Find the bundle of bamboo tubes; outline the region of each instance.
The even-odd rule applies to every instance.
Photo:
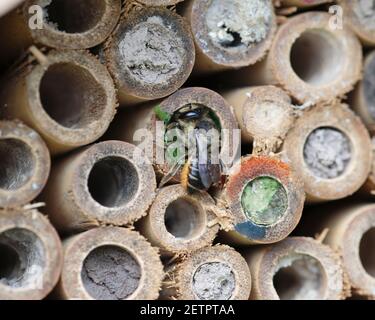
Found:
[[[0,233],[0,299],[157,300],[342,300],[350,298],[375,299],[375,181],[375,0],[59,0],[2,0],[0,4]]]

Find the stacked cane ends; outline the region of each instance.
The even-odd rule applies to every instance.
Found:
[[[0,7],[0,40],[3,45],[0,54],[0,299],[143,300],[341,300],[350,298],[375,299],[375,206],[372,202],[375,193],[375,7],[371,1],[233,0],[6,0]],[[182,148],[175,143],[179,138],[186,143]]]

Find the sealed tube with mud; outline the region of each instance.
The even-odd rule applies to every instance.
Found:
[[[339,255],[326,245],[324,245],[312,238],[302,237],[290,237],[274,245],[249,249],[243,253],[249,265],[253,282],[250,300],[337,300],[344,299],[347,295],[347,291],[343,269],[341,265]]]
[[[165,143],[166,133],[173,133],[172,128],[180,121],[179,117],[175,118],[183,110],[195,110],[199,109],[203,115],[200,119],[207,120],[213,123],[213,128],[219,132],[220,136],[220,159],[228,163],[233,159],[239,148],[240,141],[238,126],[235,116],[230,106],[222,96],[211,90],[205,88],[195,87],[180,90],[161,102],[150,103],[133,111],[130,118],[128,112],[120,113],[111,129],[111,137],[136,144],[143,144],[143,138],[149,138],[148,135],[151,135],[151,151],[148,155],[153,161],[157,173],[163,176],[170,172],[175,157],[168,154],[167,150],[173,150],[168,143]],[[174,176],[175,180],[179,182],[181,170]],[[191,122],[187,121],[181,127],[189,126]]]
[[[295,120],[293,107],[291,99],[286,92],[279,88],[274,86],[260,86],[258,87],[248,87],[237,89],[223,93],[223,96],[233,108],[240,126],[242,134],[242,143],[247,143],[254,141],[255,143],[270,147],[271,149],[279,147]]]
[[[120,225],[130,224],[144,216],[155,196],[156,183],[155,174],[151,164],[147,161],[141,151],[133,145],[118,141],[107,141],[93,145],[57,161],[52,168],[50,178],[40,198],[47,204],[45,211],[58,230],[66,233],[80,231],[103,224]]]
[[[194,44],[189,27],[182,17],[165,8],[144,8],[140,10],[133,10],[123,18],[105,46],[105,56],[106,62],[118,88],[121,105],[129,105],[149,100],[153,100],[168,96],[181,87],[190,75],[195,61],[195,51]]]
[[[302,183],[288,164],[283,162],[276,158],[263,156],[249,156],[244,158],[238,163],[229,177],[221,197],[233,215],[233,225],[232,230],[222,235],[225,241],[239,245],[274,243],[287,237],[294,229],[297,225],[300,219],[304,205],[305,195]]]
[[[375,134],[375,51],[370,52],[365,59],[364,68],[364,73],[362,81],[358,85],[355,91],[351,97],[350,105],[356,112],[361,118],[371,133]]]
[[[64,243],[64,264],[60,281],[56,291],[57,295],[62,299],[73,300],[154,300],[158,298],[163,278],[163,267],[157,249],[153,248],[139,233],[128,229],[116,227],[102,227],[88,231],[67,239]]]
[[[116,94],[113,82],[107,70],[95,57],[84,51],[51,51],[45,56],[40,57],[40,63],[33,63],[27,66],[14,76],[4,88],[0,100],[0,114],[9,119],[17,118],[21,120],[39,133],[45,141],[53,155],[63,153],[95,141],[105,133],[115,114],[117,105]]]
[[[375,7],[373,1],[363,0],[339,0],[338,3],[341,7],[343,11],[342,14],[346,24],[353,30],[364,44],[368,46],[375,46]]]
[[[322,101],[330,101],[351,91],[356,83],[361,78],[362,60],[362,48],[360,42],[352,31],[344,25],[342,29],[338,28],[332,28],[330,19],[333,17],[329,14],[322,12],[307,12],[288,19],[278,30],[267,58],[253,67],[246,68],[238,73],[233,77],[244,84],[250,85],[271,84],[280,86],[299,102],[313,104]]]
[[[290,162],[297,174],[303,181],[308,201],[313,202],[318,202],[341,199],[353,194],[364,184],[370,172],[372,164],[372,146],[370,137],[365,127],[358,117],[345,105],[338,103],[317,106],[305,112],[296,122],[294,126],[287,135],[283,145],[283,154]]]
[[[272,1],[268,0],[194,0],[186,3],[184,14],[189,20],[196,45],[197,51],[197,59],[195,68],[198,73],[207,72],[244,67],[254,64],[263,58],[270,47],[276,30],[276,19],[273,6]]]
[[[56,284],[59,278],[63,261],[62,249],[60,240],[56,231],[45,217],[36,210],[19,209],[15,210],[6,210],[0,209],[0,300],[39,300],[44,298],[49,294]]]
[[[45,186],[49,175],[51,163],[49,151],[45,143],[36,132],[20,122],[16,121],[0,121],[0,159],[1,163],[0,168],[0,208],[18,207],[28,203],[35,199]]]
[[[246,262],[242,256],[231,247],[223,245],[215,245],[217,246],[202,248],[192,253],[182,260],[168,267],[166,277],[163,284],[163,289],[161,295],[161,299],[196,300],[248,300],[251,288],[251,276]]]
[[[193,251],[206,246],[211,245],[219,229],[219,225],[214,221],[218,218],[215,215],[215,203],[209,194],[205,192],[197,193],[193,195],[188,193],[181,185],[172,185],[159,190],[147,216],[141,220],[137,227],[146,238],[154,245],[160,248],[161,254],[171,256]]]

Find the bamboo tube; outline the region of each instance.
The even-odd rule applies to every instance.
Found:
[[[257,87],[248,87],[236,89],[223,93],[223,96],[234,109],[242,134],[242,143],[249,143],[255,140],[259,143],[267,145],[275,145],[279,146],[294,122],[295,118],[291,99],[286,92],[279,88],[274,86],[261,86]]]
[[[88,147],[56,162],[52,168],[51,176],[41,198],[47,205],[45,210],[54,225],[62,232],[74,232],[97,226],[101,223],[115,225],[125,225],[130,224],[145,215],[147,210],[154,198],[156,186],[155,174],[151,164],[146,161],[142,153],[137,148],[130,144],[118,141],[106,141]]]
[[[280,86],[300,103],[314,104],[321,101],[330,101],[349,92],[361,77],[362,61],[362,49],[360,43],[352,31],[344,25],[343,29],[333,29],[330,25],[331,14],[321,12],[307,12],[288,19],[278,30],[267,58],[253,67],[246,68],[233,75],[234,80],[244,85],[250,85],[271,84]]]
[[[303,180],[307,198],[311,202],[319,202],[344,198],[356,192],[366,180],[370,172],[372,164],[372,145],[368,132],[358,117],[345,105],[337,103],[326,106],[317,106],[306,112],[297,121],[286,137],[283,147],[283,154],[291,163],[297,173]]]
[[[333,1],[331,0],[281,0],[282,5],[285,6],[295,6],[301,8],[306,8],[315,6],[327,3],[331,3]]]
[[[45,298],[56,284],[60,275],[63,261],[61,244],[58,235],[47,219],[36,210],[21,209],[17,210],[6,210],[0,209],[0,216],[0,297],[1,300],[37,300]]]
[[[49,152],[44,142],[36,132],[19,122],[0,121],[0,157],[1,161],[0,172],[0,208],[18,207],[30,202],[35,199],[45,186],[50,170],[50,157]]]
[[[298,177],[292,171],[289,165],[274,157],[256,156],[249,156],[242,159],[233,170],[227,181],[224,192],[221,197],[227,205],[233,216],[233,230],[223,235],[224,239],[229,242],[239,245],[258,244],[265,244],[280,241],[289,235],[297,225],[301,217],[305,198],[302,184]]]
[[[112,130],[111,137],[116,137],[116,139],[138,144],[143,142],[137,135],[138,130],[145,130],[152,135],[153,143],[152,152],[149,152],[149,157],[152,158],[155,165],[155,169],[158,174],[163,176],[169,172],[171,168],[169,163],[165,161],[163,144],[164,140],[165,128],[160,129],[160,121],[155,112],[155,106],[157,105],[161,112],[165,113],[171,116],[176,112],[182,108],[191,105],[202,106],[208,108],[220,122],[221,132],[221,144],[220,157],[227,165],[236,154],[239,147],[238,124],[236,120],[232,109],[222,96],[211,90],[205,88],[193,87],[181,89],[166,99],[160,102],[153,102],[133,110],[130,118],[127,112],[120,113],[111,129]],[[180,171],[175,176],[175,181],[179,181]],[[156,154],[162,153],[163,159],[160,159]]]
[[[74,0],[66,0],[62,1],[52,0],[30,0],[25,3],[24,12],[25,17],[30,18],[28,10],[31,6],[36,5],[41,7],[44,15],[42,28],[30,28],[29,31],[34,42],[58,49],[84,49],[93,47],[105,41],[115,27],[120,17],[121,9],[121,0],[81,0],[78,2]]]
[[[46,56],[42,55],[40,64],[25,67],[19,74],[15,76],[4,89],[1,99],[0,112],[7,118],[18,118],[34,129],[43,137],[53,155],[59,154],[90,143],[96,140],[106,131],[116,112],[116,94],[113,82],[106,68],[100,64],[98,60],[84,51],[52,51]]]
[[[161,298],[166,299],[191,300],[248,300],[251,288],[251,276],[246,262],[242,256],[232,248],[224,245],[217,245],[213,247],[205,247],[194,252],[184,259],[169,267],[168,273],[164,282]]]
[[[364,68],[364,74],[363,79],[358,85],[354,93],[351,98],[350,104],[351,106],[361,118],[371,133],[375,133],[375,51],[370,52],[365,59]]]
[[[249,249],[244,255],[249,265],[253,282],[253,286],[250,300],[335,300],[344,299],[348,293],[344,281],[344,273],[341,265],[339,256],[327,246],[322,244],[313,238],[299,237],[291,237],[271,246],[267,246],[254,249]]]
[[[319,227],[320,231],[326,228],[329,230],[324,242],[340,253],[343,265],[346,272],[354,294],[371,299],[375,299],[375,263],[373,251],[373,247],[375,242],[374,232],[375,228],[375,206],[372,204],[351,204],[339,207],[335,206],[323,211],[324,215],[322,214],[316,222],[317,226],[307,225],[308,220],[304,221],[304,226],[311,226],[315,232]],[[308,218],[314,219],[314,212],[310,212]]]
[[[180,16],[165,8],[144,8],[140,10],[133,10],[122,19],[106,45],[105,56],[108,67],[116,83],[119,93],[121,105],[128,105],[164,97],[170,95],[183,85],[191,73],[195,59],[195,52],[193,40],[188,26]]]
[[[101,227],[77,235],[66,240],[64,244],[64,265],[61,278],[56,291],[60,298],[72,300],[153,300],[158,298],[163,276],[163,267],[157,250],[150,245],[139,233],[124,228],[114,227]]]
[[[218,0],[214,1],[208,0],[193,0],[187,3],[183,14],[189,20],[196,45],[197,55],[197,59],[195,69],[198,73],[204,73],[226,69],[232,69],[251,65],[262,59],[270,47],[276,31],[276,18],[271,0]]]
[[[29,47],[35,43],[59,49],[84,49],[93,47],[105,41],[105,40],[114,29],[120,17],[121,5],[121,0],[81,0],[78,2],[74,0],[29,0],[22,6],[9,13],[0,20],[0,41],[5,44],[0,52],[0,71],[7,69],[16,62],[24,57]],[[35,8],[40,8],[35,12]]]
[[[370,46],[375,46],[375,10],[374,5],[372,1],[360,0],[353,1],[351,0],[338,0],[338,4],[342,7],[345,21],[350,27],[357,35],[365,45]]]
[[[138,229],[153,245],[159,247],[162,255],[171,256],[193,251],[206,246],[211,245],[219,229],[217,224],[212,225],[216,217],[212,211],[215,203],[208,193],[204,192],[191,195],[181,185],[172,185],[159,190],[147,216],[141,220]]]

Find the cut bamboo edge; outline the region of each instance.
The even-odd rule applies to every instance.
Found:
[[[104,224],[119,225],[128,225],[145,215],[155,196],[156,182],[155,174],[151,164],[146,159],[141,150],[130,144],[118,141],[106,141],[85,148],[55,162],[52,168],[50,178],[39,199],[48,205],[43,209],[57,229],[64,233],[71,233],[81,231]]]
[[[251,65],[262,59],[265,55],[270,47],[276,31],[276,18],[272,2],[268,0],[264,1],[255,0],[227,0],[214,2],[207,0],[194,0],[187,3],[183,10],[183,15],[187,18],[190,23],[196,46],[197,52],[197,59],[195,67],[195,73],[204,73],[226,69],[230,69],[243,67]]]
[[[154,245],[160,248],[162,255],[167,256],[181,255],[198,249],[207,246],[211,245],[216,236],[219,229],[219,225],[216,221],[215,208],[215,203],[208,193],[202,192],[193,196],[186,191],[181,185],[172,185],[159,190],[147,216],[142,219],[137,225],[141,233]]]
[[[329,231],[323,242],[331,247],[340,254],[343,266],[345,270],[354,294],[371,299],[375,299],[375,261],[371,252],[375,243],[375,206],[372,204],[353,204],[345,207],[333,208],[320,219],[319,224],[320,230],[326,227]],[[311,211],[311,215],[315,214]]]
[[[189,27],[182,17],[165,8],[146,7],[141,10],[134,10],[125,15],[105,45],[105,59],[109,70],[115,80],[121,105],[129,105],[139,103],[143,101],[159,99],[167,96],[179,89],[188,78],[192,70],[195,60],[195,51],[194,44]],[[149,35],[145,37],[147,31]]]
[[[178,262],[168,267],[166,276],[163,283],[163,288],[161,294],[161,299],[196,300],[248,300],[251,288],[251,276],[246,262],[242,256],[232,248],[224,245],[217,245],[212,247],[206,247],[193,252]]]
[[[267,58],[254,66],[238,71],[230,78],[245,85],[278,85],[288,92],[294,99],[303,104],[308,103],[312,105],[322,101],[330,101],[349,92],[361,77],[362,65],[362,49],[359,41],[353,32],[346,26],[341,29],[333,29],[330,23],[331,15],[323,12],[306,12],[288,19],[279,29],[275,37]]]
[[[253,284],[250,300],[257,300],[336,300],[345,299],[348,294],[345,282],[345,275],[341,264],[339,255],[326,245],[324,245],[312,238],[300,237],[290,237],[274,245],[244,250],[243,254],[248,262],[251,273]]]
[[[61,278],[55,292],[61,299],[76,300],[154,300],[158,298],[164,274],[162,264],[157,249],[153,248],[139,233],[128,229],[116,227],[100,227],[69,238],[64,243],[64,265]]]
[[[7,210],[0,209],[0,253],[1,257],[0,268],[1,275],[0,288],[0,299],[11,300],[37,300],[45,298],[55,286],[59,278],[63,262],[61,242],[55,230],[46,218],[36,210],[17,209]]]
[[[20,122],[0,121],[0,158],[2,162],[0,170],[0,208],[19,207],[30,202],[35,199],[45,186],[49,175],[51,163],[49,152],[44,142],[36,132]]]
[[[345,21],[349,26],[357,35],[363,43],[364,45],[373,47],[375,44],[375,11],[374,7],[370,2],[362,1],[339,0],[338,3],[342,8]]]
[[[372,144],[369,134],[361,120],[345,105],[337,102],[327,105],[318,105],[306,111],[296,122],[285,138],[282,149],[282,157],[285,161],[289,161],[298,176],[302,179],[308,202],[320,202],[341,199],[351,195],[360,189],[368,177],[372,166]]]
[[[233,168],[233,172],[229,176],[225,188],[220,197],[233,215],[233,223],[232,230],[222,234],[224,241],[238,245],[261,244],[273,243],[281,240],[288,236],[294,229],[297,225],[301,217],[304,204],[305,196],[302,183],[292,170],[289,165],[281,161],[277,157],[257,156],[249,156],[244,158]],[[268,191],[272,194],[271,198],[267,197]]]
[[[106,68],[92,55],[84,51],[53,51],[45,55],[36,50],[39,63],[32,63],[24,67],[11,79],[2,92],[0,113],[6,118],[11,119],[17,118],[37,131],[46,142],[52,155],[60,154],[95,141],[106,131],[116,112],[117,103],[116,94],[113,82]]]
[[[176,112],[182,108],[191,105],[196,105],[205,107],[212,111],[218,119],[222,130],[221,135],[221,149],[220,154],[222,159],[233,159],[238,151],[240,140],[235,135],[238,124],[232,109],[223,97],[214,91],[204,88],[194,87],[179,90],[167,98],[161,101],[148,103],[132,111],[133,117],[130,119],[127,112],[119,113],[118,117],[110,129],[110,134],[113,138],[129,142],[135,144],[140,144],[142,140],[141,133],[136,134],[139,129],[145,130],[152,134],[153,140],[152,152],[147,156],[153,160],[155,170],[158,176],[164,176],[171,170],[170,165],[165,161],[163,162],[156,158],[155,153],[159,150],[164,155],[164,148],[160,150],[161,146],[156,141],[164,141],[164,139],[157,130],[158,126],[162,120],[158,119],[154,109],[157,105],[161,111],[171,116]],[[175,181],[179,181],[179,172],[175,177]]]

